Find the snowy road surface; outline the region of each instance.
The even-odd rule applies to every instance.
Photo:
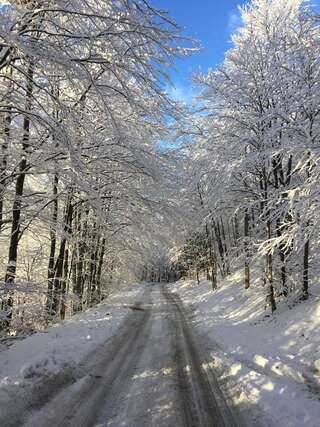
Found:
[[[230,427],[243,425],[235,413],[228,404],[219,386],[210,362],[204,360],[198,339],[194,335],[192,329],[188,324],[187,317],[177,296],[168,292],[164,285],[147,285],[143,295],[132,308],[132,313],[120,329],[117,336],[96,348],[76,369],[77,375],[56,390],[51,386],[50,390],[39,390],[38,403],[24,418],[23,426],[34,427],[81,427],[127,426],[132,427],[154,426],[161,427],[199,426]],[[15,424],[13,419],[11,425],[21,425],[21,415],[20,424]]]

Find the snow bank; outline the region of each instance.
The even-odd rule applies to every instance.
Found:
[[[127,317],[133,311],[130,307],[136,303],[144,290],[143,286],[135,285],[128,290],[120,292],[114,295],[94,309],[89,310],[50,328],[46,331],[37,333],[13,345],[6,351],[0,352],[0,425],[2,418],[7,419],[9,415],[26,409],[34,404],[41,404],[41,402],[32,402],[32,391],[37,388],[43,387],[48,394],[72,380],[72,376],[77,375],[74,371],[76,365],[89,356],[91,352],[101,344],[115,335]]]
[[[206,338],[207,349],[215,360],[225,368],[225,375],[229,382],[242,391],[238,402],[245,400],[263,409],[267,424],[273,425],[318,427],[320,411],[320,287],[313,286],[309,301],[301,303],[290,308],[287,303],[280,304],[277,313],[273,316],[264,309],[266,291],[258,280],[254,281],[250,290],[245,290],[243,286],[243,271],[238,271],[220,284],[219,289],[213,293],[209,282],[203,280],[199,286],[192,280],[177,282],[171,289],[179,294],[184,303],[194,311],[194,324],[200,334]]]

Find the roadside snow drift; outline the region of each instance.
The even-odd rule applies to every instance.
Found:
[[[143,286],[135,285],[126,291],[120,292],[109,298],[107,302],[101,304],[95,309],[91,309],[45,331],[37,333],[14,345],[7,350],[0,353],[0,425],[9,427],[8,420],[12,420],[12,425],[16,425],[17,416],[28,409],[36,410],[50,394],[72,380],[76,375],[75,369],[78,364],[87,357],[101,344],[112,338],[117,332],[134,307],[135,302],[139,300],[144,290]],[[42,400],[39,400],[39,392],[40,388]],[[37,398],[32,398],[33,393]],[[35,388],[38,392],[34,393]]]
[[[265,310],[265,288],[256,280],[248,291],[243,288],[243,272],[239,271],[219,285],[219,289],[213,292],[209,282],[203,280],[199,286],[192,280],[180,281],[172,286],[171,290],[178,293],[184,303],[194,311],[194,325],[197,331],[206,338],[207,348],[211,354],[226,370],[226,375],[241,391],[240,399],[246,400],[261,407],[271,425],[298,427],[318,427],[320,412],[320,288],[315,286],[311,290],[311,296],[308,302],[289,307],[286,303],[281,304],[274,316]]]

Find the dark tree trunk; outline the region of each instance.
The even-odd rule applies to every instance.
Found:
[[[269,252],[266,257],[267,259],[267,278],[269,286],[269,293],[267,297],[269,303],[271,307],[272,312],[274,312],[275,311],[277,307],[276,306],[274,290],[273,281],[273,273],[272,258],[272,254],[273,253]],[[271,223],[269,219],[267,222],[268,235],[268,239],[271,239]],[[268,211],[267,215],[269,218],[270,214]]]
[[[66,206],[65,211],[64,222],[64,226],[63,233],[60,244],[59,253],[57,257],[54,269],[53,288],[53,300],[52,309],[50,315],[54,316],[59,313],[63,281],[63,269],[65,260],[66,252],[66,248],[67,242],[70,236],[72,224],[73,210],[71,189],[68,197]]]
[[[67,286],[68,280],[68,275],[69,251],[67,247],[65,250],[64,262],[63,271],[63,278],[61,282],[61,302],[60,313],[60,317],[62,320],[65,319],[66,309],[66,304],[67,292],[68,284]]]
[[[11,113],[7,113],[4,122],[4,130],[3,128],[4,140],[1,146],[1,150],[0,173],[0,232],[2,231],[4,218],[3,209],[4,211],[4,198],[6,186],[7,162],[9,142],[10,142],[10,132],[12,117]]]
[[[206,226],[207,246],[209,254],[209,263],[211,271],[210,279],[212,285],[212,289],[215,290],[217,289],[217,273],[216,275],[217,265],[216,257],[214,254],[212,239],[211,232],[210,234],[208,223],[206,223]]]
[[[53,301],[53,288],[54,270],[56,247],[56,233],[58,214],[58,189],[59,179],[57,174],[55,174],[53,180],[53,207],[51,223],[50,228],[50,250],[48,266],[48,286],[47,291],[46,312],[50,315],[52,309]]]
[[[75,281],[73,283],[73,293],[75,297],[75,301],[73,303],[73,312],[75,313],[82,310],[83,301],[83,296],[85,281],[85,262],[86,248],[86,244],[88,229],[88,219],[89,211],[86,209],[84,221],[82,215],[81,209],[79,209],[77,217],[77,227],[78,237],[77,246],[76,273]]]
[[[106,239],[104,237],[102,240],[100,253],[99,258],[97,273],[97,287],[98,289],[99,303],[102,299],[102,287],[101,280],[103,265],[104,260],[105,252]]]
[[[18,248],[20,233],[20,224],[22,200],[25,178],[28,167],[27,159],[30,148],[30,119],[28,113],[31,112],[32,104],[33,82],[33,63],[30,63],[27,72],[25,114],[23,120],[23,134],[22,145],[23,153],[19,165],[19,172],[15,186],[15,193],[12,211],[12,223],[7,266],[5,277],[5,285],[8,292],[8,296],[2,307],[6,312],[6,320],[3,325],[9,328],[12,317],[13,299],[13,289],[12,289],[16,276],[17,264]]]
[[[283,186],[287,185],[284,179],[284,174],[282,164],[282,158],[278,155],[273,159],[272,163],[273,169],[274,183],[274,187],[278,190],[281,184]],[[286,283],[286,277],[285,254],[282,243],[279,248],[279,254],[281,265],[280,271],[281,271],[282,295],[287,296],[288,294],[288,289]],[[282,232],[281,227],[281,223],[280,219],[277,219],[276,224],[276,232],[278,237],[281,237]],[[285,192],[282,192],[282,198],[284,198]]]
[[[244,235],[245,243],[244,241],[245,251],[245,289],[248,289],[250,286],[250,260],[249,245],[247,240],[249,237],[249,222],[250,218],[247,210],[245,211],[244,220]]]
[[[91,293],[90,294],[90,306],[92,306],[97,303],[97,281],[96,283],[97,269],[98,258],[99,248],[100,242],[99,229],[97,229],[95,224],[95,228],[92,241],[91,257],[90,274],[89,280],[90,284]]]
[[[279,251],[279,256],[281,264],[281,265],[280,269],[281,275],[282,295],[286,297],[288,294],[288,287],[286,281],[286,275],[287,277],[286,270],[286,263],[285,265],[286,260],[285,251],[282,244],[280,244]],[[278,218],[276,227],[277,229],[277,236],[281,238],[281,226],[280,221]]]
[[[235,215],[234,219],[234,223],[235,237],[235,241],[237,247],[237,243],[239,239],[239,230],[238,217],[239,216]]]
[[[208,223],[207,221],[205,226],[206,236],[206,243],[209,260],[209,263],[211,271],[211,277],[210,277],[212,285],[212,289],[216,291],[217,285],[217,276],[216,272],[217,266],[217,261],[215,256],[214,255],[212,236],[210,232]],[[198,184],[197,187],[200,200],[201,207],[204,209],[204,203],[201,191],[200,184]],[[209,272],[207,269],[207,279],[209,275]]]
[[[224,250],[224,246],[222,240],[220,227],[218,222],[217,224],[212,217],[212,220],[213,228],[215,232],[216,240],[221,261],[221,267],[220,269],[222,277],[225,277],[226,275],[225,256]]]
[[[109,290],[112,287],[114,271],[116,264],[115,260],[114,258],[111,262],[110,266],[110,270],[108,284]]]
[[[225,228],[224,223],[222,217],[220,218],[221,228],[221,235],[223,248],[224,258],[224,267],[226,275],[230,274],[230,267],[229,262],[228,249],[226,237]]]
[[[309,222],[306,223],[305,231],[307,235],[307,239],[304,245],[303,264],[303,274],[302,293],[302,297],[304,300],[308,299],[309,295],[309,255],[310,247],[309,226]],[[308,158],[307,171],[307,179],[309,180],[310,178],[312,167],[310,159],[311,154],[310,151],[307,154]],[[312,138],[312,131],[310,131],[310,135]]]
[[[303,265],[303,280],[302,293],[302,297],[304,300],[308,299],[309,295],[309,259],[310,241],[308,237],[308,239],[304,244]]]

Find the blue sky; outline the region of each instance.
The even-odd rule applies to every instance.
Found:
[[[240,16],[238,10],[238,5],[245,5],[249,0],[152,0],[151,3],[158,8],[164,10],[168,11],[178,24],[185,28],[184,34],[194,37],[200,41],[203,47],[202,52],[189,58],[177,62],[177,71],[170,73],[176,88],[170,89],[171,95],[180,100],[190,101],[193,93],[189,79],[191,75],[199,70],[206,71],[208,68],[217,66],[223,59],[225,51],[231,46],[230,41],[230,37],[232,33],[240,25]],[[312,4],[316,5],[320,7],[320,0],[312,0]]]
[[[171,94],[178,99],[188,101],[192,94],[192,89],[189,80],[190,76],[200,70],[205,71],[210,67],[214,67],[223,61],[224,53],[230,46],[230,36],[240,23],[240,18],[237,6],[248,2],[245,0],[153,0],[152,4],[161,9],[168,11],[171,17],[173,17],[177,23],[185,29],[184,34],[196,38],[201,42],[203,49],[200,53],[186,59],[177,62],[177,71],[170,73],[176,87],[170,90]]]

